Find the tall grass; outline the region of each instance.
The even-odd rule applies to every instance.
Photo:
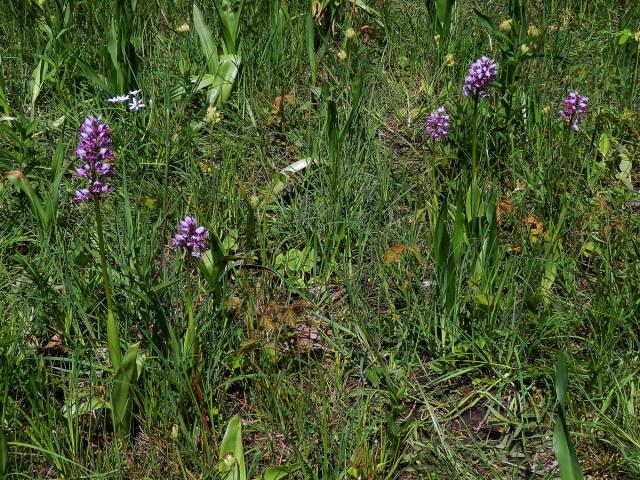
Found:
[[[276,0],[195,2],[181,0],[92,2],[77,0],[8,0],[0,5],[0,267],[0,474],[10,478],[497,478],[636,478],[639,471],[637,286],[640,282],[637,163],[639,120],[637,113],[640,8],[634,2],[578,1],[344,1],[282,2]],[[73,202],[76,134],[84,116],[99,113],[111,125],[116,160],[115,191],[100,204],[98,229],[91,206]],[[201,259],[186,258],[170,244],[177,221],[189,213],[210,231],[208,251]],[[469,64],[484,54],[498,61],[498,76],[487,97],[477,102],[461,95]],[[589,97],[589,111],[576,133],[556,115],[563,99],[574,89]],[[451,116],[448,139],[434,143],[423,129],[428,115],[442,104]],[[138,88],[146,106],[138,111],[105,100]],[[119,336],[106,335],[110,310]]]

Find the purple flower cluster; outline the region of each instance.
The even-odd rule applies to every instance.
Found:
[[[559,114],[560,118],[571,125],[574,131],[579,131],[579,125],[586,113],[589,100],[587,97],[583,96],[577,91],[572,91],[563,102]]]
[[[173,238],[172,242],[175,247],[179,248],[183,248],[193,256],[200,258],[207,249],[207,240],[208,242],[209,231],[202,226],[198,226],[195,219],[191,216],[187,216],[180,221],[177,227],[178,232]]]
[[[469,75],[465,77],[463,91],[464,96],[472,97],[476,99],[488,96],[488,90],[490,85],[496,78],[497,66],[496,62],[485,56],[483,56],[477,60],[469,67]]]
[[[435,141],[439,141],[442,139],[447,137],[449,124],[449,117],[443,105],[430,114],[427,120],[425,128],[427,134],[431,136]]]
[[[102,122],[99,116],[88,116],[82,124],[79,135],[79,142],[76,152],[77,157],[85,162],[83,166],[75,169],[78,175],[87,179],[89,184],[88,188],[79,189],[75,193],[75,200],[84,201],[96,198],[100,199],[103,193],[113,191],[113,187],[105,183],[105,179],[113,174],[113,169],[110,162],[113,157],[113,149],[110,134],[110,128],[107,123]]]

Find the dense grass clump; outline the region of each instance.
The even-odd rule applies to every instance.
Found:
[[[214,479],[429,479],[640,478],[640,204],[638,167],[640,148],[640,3],[632,1],[294,0],[3,0],[0,9],[0,478]]]

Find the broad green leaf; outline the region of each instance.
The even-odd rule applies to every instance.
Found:
[[[609,134],[605,132],[603,132],[600,136],[599,140],[598,149],[602,156],[605,157],[608,153],[610,149],[610,145]]]
[[[4,76],[4,71],[2,57],[0,54],[0,107],[3,111],[5,115],[9,116],[10,110],[9,105],[7,97],[5,81]]]
[[[117,324],[111,309],[108,309],[107,316],[107,339],[108,349],[114,372],[118,372],[121,366],[122,358],[120,348],[119,333]]]
[[[287,466],[267,467],[263,473],[257,480],[282,480],[286,479],[290,475],[297,472],[301,469],[301,465],[290,465],[292,466]]]
[[[241,418],[236,415],[230,420],[219,448],[219,457],[220,461],[218,468],[223,475],[223,480],[247,480],[244,453],[242,441],[242,425]]]
[[[554,450],[559,467],[561,480],[583,480],[583,475],[577,457],[576,453],[570,438],[568,429],[565,422],[562,413],[557,413],[554,431]]]
[[[373,17],[374,22],[380,26],[380,27],[384,28],[384,24],[381,20],[381,15],[379,11],[371,7],[366,3],[362,0],[355,0],[355,5],[359,8]]]
[[[241,1],[239,7],[234,10],[231,0],[215,0],[214,3],[219,17],[223,40],[223,50],[225,54],[239,55],[240,49],[239,25],[244,4],[244,0]]]
[[[40,93],[44,82],[48,72],[48,63],[41,59],[40,59],[37,65],[32,74],[31,87],[31,109],[34,113],[34,107],[36,103],[38,97]]]
[[[630,159],[625,155],[620,154],[620,162],[618,166],[619,172],[616,176],[625,186],[631,190],[633,190],[633,185],[631,173],[632,167],[632,163]]]
[[[509,43],[510,39],[503,33],[499,29],[493,21],[488,17],[475,8],[473,9],[477,16],[481,24],[493,35],[500,40],[505,43]]]
[[[215,78],[212,83],[208,93],[208,100],[210,105],[220,105],[226,101],[230,96],[233,85],[237,76],[240,64],[240,58],[234,55],[223,55],[220,59],[220,63]]]
[[[481,218],[484,214],[484,205],[481,196],[481,192],[477,184],[473,183],[467,191],[466,200],[466,208],[467,222],[470,222],[476,218]]]
[[[77,417],[100,410],[111,407],[111,405],[103,399],[98,397],[94,397],[84,401],[77,401],[69,405],[64,405],[62,412],[64,417],[68,419]]]
[[[19,171],[15,170],[7,173],[6,178],[9,182],[13,184],[25,194],[30,205],[39,220],[41,229],[43,233],[47,230],[47,217],[41,200],[39,196],[32,187],[30,183],[24,175]]]
[[[50,193],[44,200],[45,221],[48,228],[52,226],[55,220],[57,213],[60,188],[63,176],[64,176],[64,165],[65,145],[63,137],[58,142],[52,161],[52,183]]]
[[[317,77],[317,54],[315,50],[314,27],[314,21],[310,8],[305,15],[305,36],[307,49],[307,53],[310,66],[311,76],[311,84],[315,86]]]
[[[201,11],[194,2],[193,9],[193,17],[194,27],[200,40],[201,50],[207,62],[209,73],[213,74],[218,71],[219,60],[217,50],[217,44],[214,39],[211,30],[204,21]]]
[[[85,78],[91,82],[95,86],[102,90],[104,92],[113,93],[110,88],[108,84],[107,80],[104,76],[100,74],[90,66],[80,60],[79,64],[84,74]]]
[[[459,192],[456,199],[456,205],[453,234],[452,235],[452,242],[453,258],[456,265],[459,264],[460,259],[463,251],[462,247],[465,241],[465,233],[464,210],[463,205],[462,196]]]
[[[129,433],[133,403],[132,390],[138,378],[138,360],[139,344],[135,343],[130,346],[125,354],[120,367],[117,371],[113,382],[112,397],[112,411],[114,422],[114,428],[121,433],[125,435]]]
[[[560,405],[563,409],[566,408],[566,398],[568,387],[568,380],[567,357],[566,351],[560,352],[556,366],[555,379],[555,385],[556,395]]]
[[[352,122],[360,107],[362,98],[363,83],[363,79],[362,75],[358,75],[353,82],[352,86],[352,90],[351,107],[349,115],[341,130],[339,139],[341,143],[344,139]]]
[[[578,461],[576,452],[570,438],[570,434],[567,423],[566,416],[566,397],[568,386],[567,353],[563,351],[560,353],[556,367],[556,393],[558,401],[558,411],[554,431],[554,450],[559,467],[561,480],[583,480],[583,475]]]
[[[0,476],[4,476],[7,472],[8,468],[8,444],[5,436],[3,427],[0,425]],[[2,420],[1,416],[0,420]]]

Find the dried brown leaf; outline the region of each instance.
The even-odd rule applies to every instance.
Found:
[[[390,264],[395,262],[399,260],[403,253],[406,247],[402,244],[395,244],[389,248],[385,254],[385,264],[389,265]]]

